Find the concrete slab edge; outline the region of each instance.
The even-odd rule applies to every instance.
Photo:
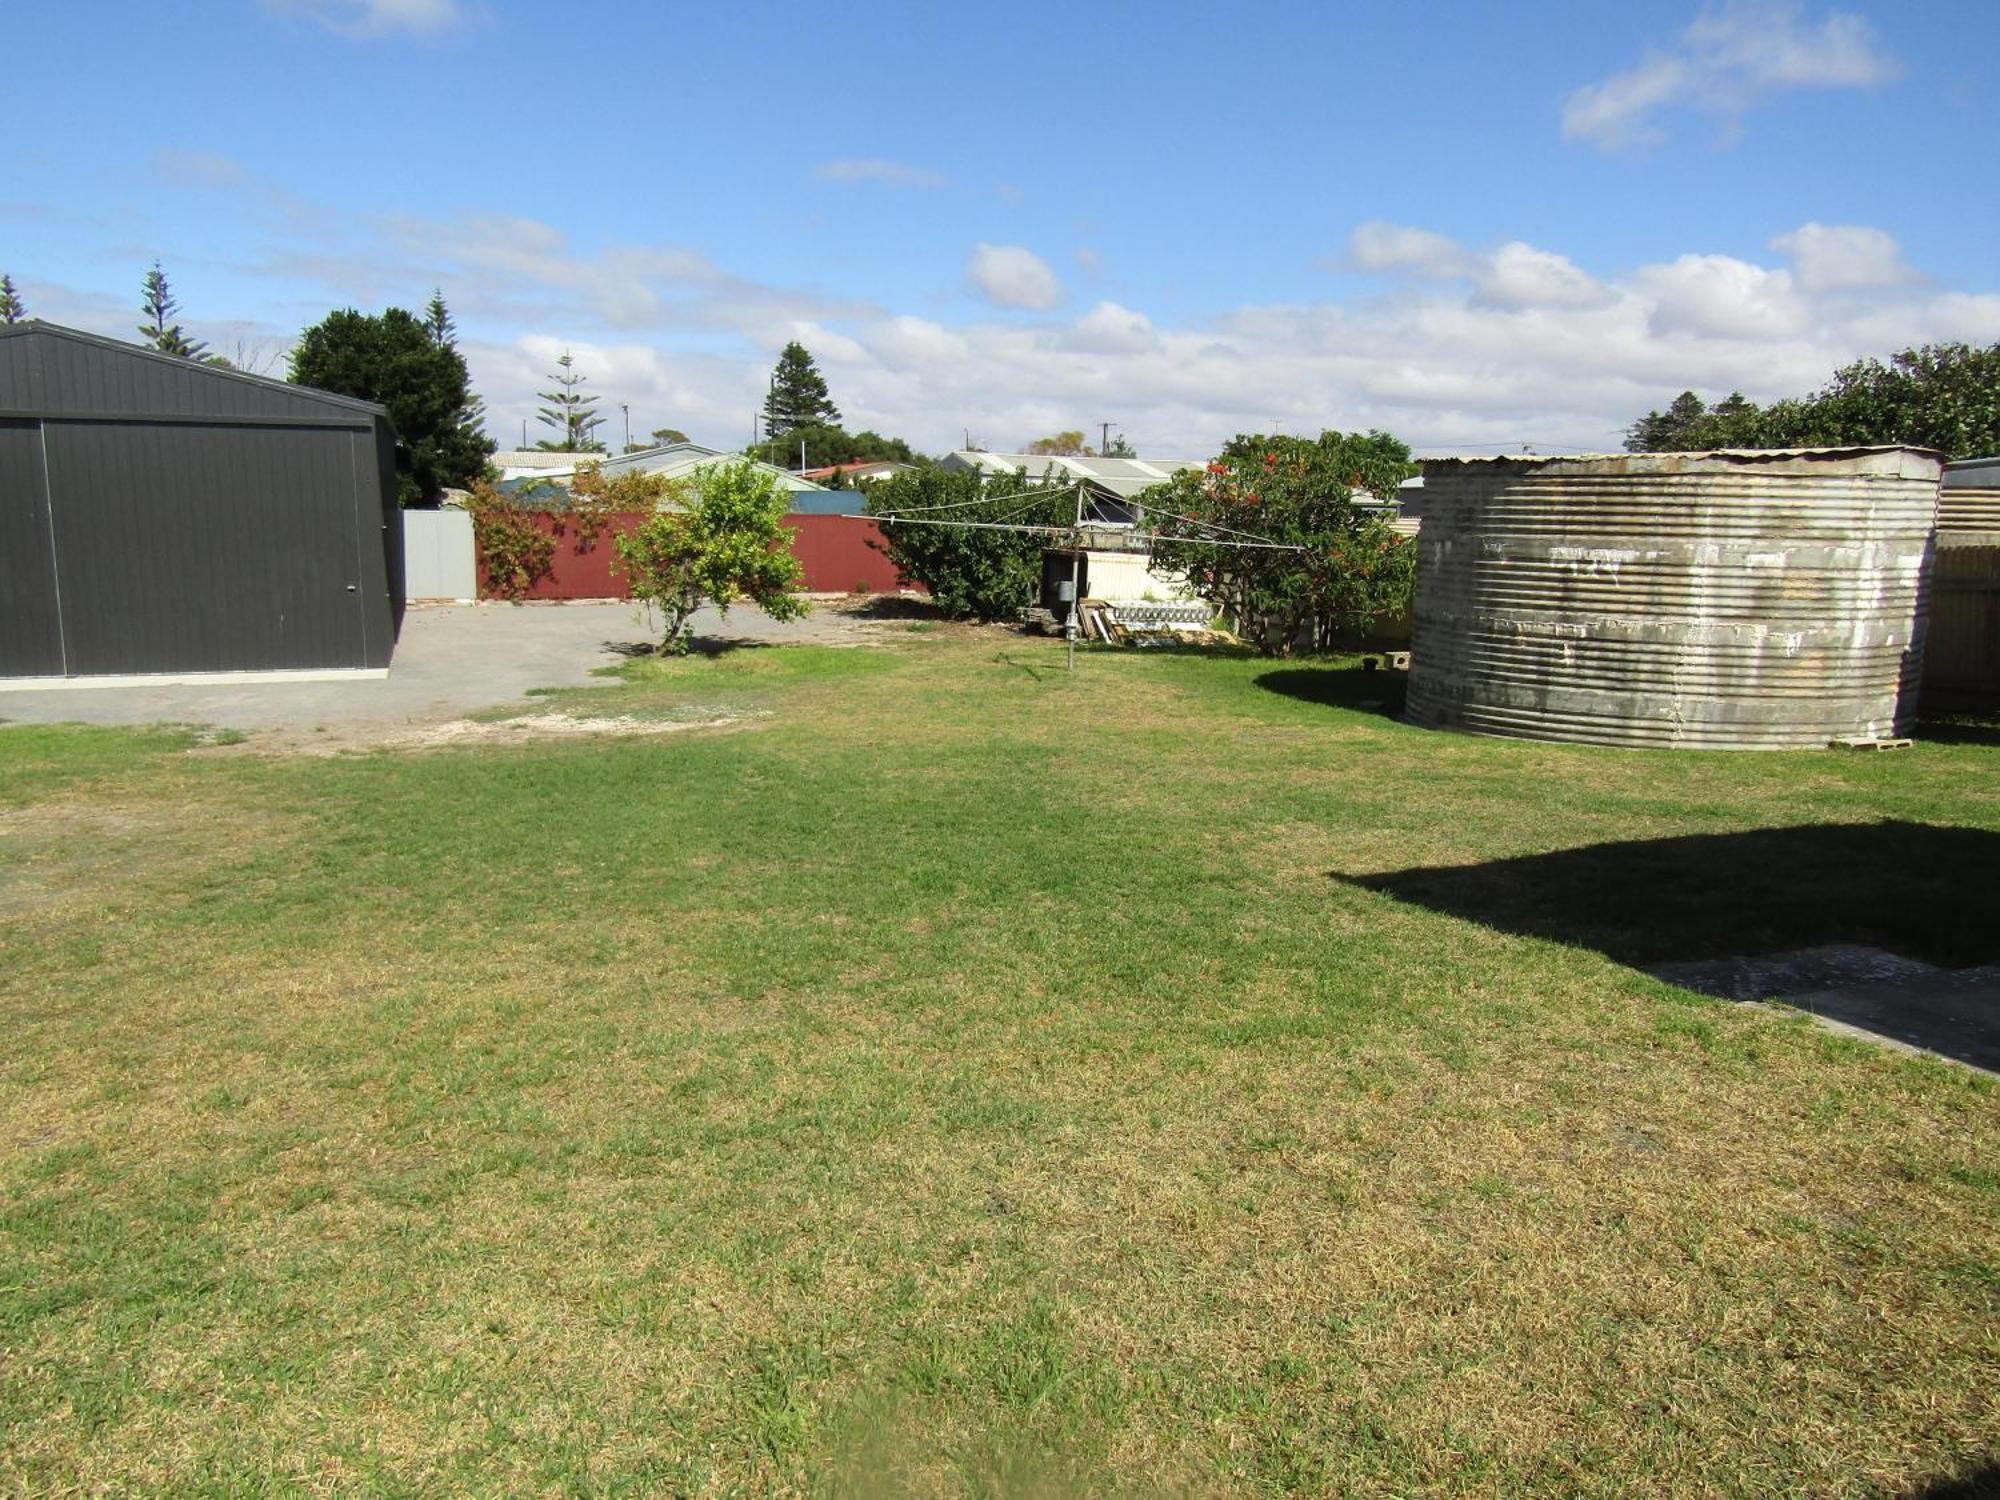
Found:
[[[55,691],[96,688],[141,688],[165,686],[209,686],[226,687],[243,685],[387,679],[389,667],[370,669],[308,669],[168,674],[127,674],[66,677],[0,678],[0,692]]]

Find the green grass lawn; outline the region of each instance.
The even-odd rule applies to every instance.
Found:
[[[1394,721],[1393,682],[1340,667],[1093,650],[1065,677],[1059,645],[995,631],[926,629],[881,649],[778,648],[631,665],[619,686],[547,698],[542,707],[735,724],[670,734],[321,758],[264,756],[172,732],[0,729],[0,1486],[31,1492],[649,1493],[1904,1494],[2000,1459],[2000,1093],[1985,1075],[1833,1036],[1796,1015],[1691,996],[1628,965],[1853,937],[1952,963],[2000,959],[2000,745],[1977,729],[1897,755],[1632,753],[1438,736]]]

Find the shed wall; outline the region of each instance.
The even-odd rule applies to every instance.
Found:
[[[213,670],[321,669],[386,665],[390,630],[385,585],[364,591],[362,556],[366,533],[380,533],[370,484],[367,514],[358,513],[356,471],[364,436],[347,430],[49,422],[45,427],[67,671],[72,675]],[[373,561],[377,580],[384,574],[379,550]]]
[[[56,580],[39,423],[27,421],[0,421],[0,676],[56,676],[64,672]]]
[[[393,438],[381,409],[342,397],[231,373],[49,325],[29,324],[0,331],[0,676],[26,677],[387,666],[400,613],[400,527],[394,514]]]

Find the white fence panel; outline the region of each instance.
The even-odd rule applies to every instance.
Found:
[[[473,600],[478,595],[472,520],[465,511],[447,508],[436,510],[403,509],[405,597],[410,600],[430,599]]]

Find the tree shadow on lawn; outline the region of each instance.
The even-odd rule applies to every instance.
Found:
[[[1993,899],[2000,890],[2000,833],[1894,820],[1866,824],[1820,825],[1609,843],[1465,866],[1417,868],[1364,876],[1329,871],[1333,879],[1496,929],[1598,950],[1618,962],[1706,992],[1744,999],[1798,996],[1800,1005],[1990,1068],[1999,1025],[1990,979],[1967,989],[1979,976],[1929,975],[1923,965],[1954,970],[2000,963],[2000,931],[1993,922]],[[1913,985],[1907,1004],[1890,990]]]
[[[886,593],[875,593],[864,596],[848,596],[834,606],[843,613],[862,620],[920,620],[944,622],[950,618],[944,610],[927,596]]]
[[[689,638],[687,654],[714,658],[734,651],[767,648],[779,643],[757,639],[702,636]],[[636,660],[658,657],[670,659],[673,654],[663,650],[658,642],[619,642],[607,641],[602,643],[602,650]]]
[[[1356,665],[1284,667],[1265,672],[1251,679],[1257,688],[1306,703],[1399,718],[1403,711],[1407,688],[1407,673],[1381,668],[1370,670]]]

